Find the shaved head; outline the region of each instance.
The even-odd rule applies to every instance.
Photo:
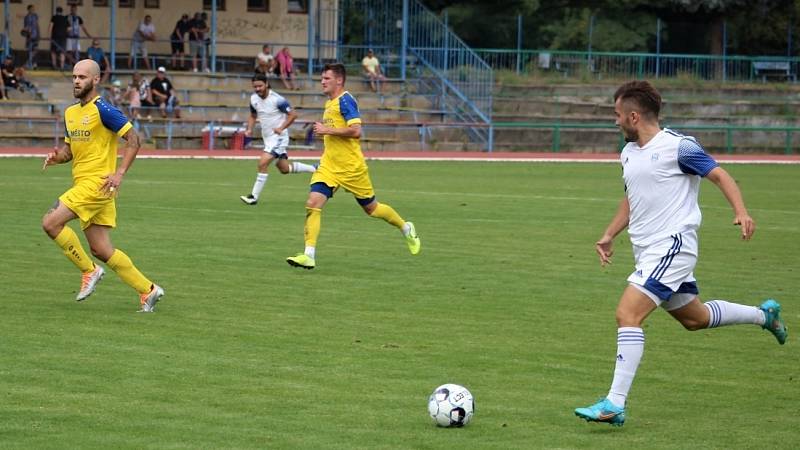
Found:
[[[97,96],[95,86],[100,82],[100,67],[96,62],[90,59],[84,59],[75,64],[73,71],[73,93],[74,97],[80,99],[83,104]]]
[[[84,74],[92,78],[100,76],[100,68],[97,62],[91,59],[85,59],[80,61],[74,66],[73,73],[76,73],[80,71]]]

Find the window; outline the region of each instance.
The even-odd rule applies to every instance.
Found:
[[[224,0],[217,0],[217,10],[220,11],[225,11],[226,9],[226,1]],[[212,0],[203,0],[203,10],[211,10],[212,8]]]
[[[269,0],[247,0],[247,12],[269,12]]]
[[[21,0],[10,0],[9,4],[10,3],[20,3],[23,1]]]
[[[71,5],[80,6],[84,5],[82,0],[68,0],[67,2],[67,6],[73,6]],[[11,3],[20,3],[20,1],[15,2],[15,1],[12,0]]]
[[[118,6],[122,8],[134,8],[135,6],[135,0],[118,0]]]
[[[93,6],[98,7],[107,7],[108,5],[108,0],[93,0]]]
[[[144,8],[151,9],[160,9],[160,4],[159,6],[160,1],[158,0],[144,0]]]
[[[308,13],[308,0],[288,0],[288,13]]]

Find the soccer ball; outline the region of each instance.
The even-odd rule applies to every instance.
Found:
[[[428,403],[428,410],[431,417],[438,426],[445,427],[461,427],[467,425],[470,421],[474,412],[474,400],[472,395],[465,387],[454,384],[445,384],[436,388],[430,396]]]

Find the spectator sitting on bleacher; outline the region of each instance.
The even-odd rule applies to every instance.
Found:
[[[3,81],[2,77],[0,77],[0,100],[4,100],[8,98],[7,97],[5,93],[5,85]]]
[[[276,60],[279,67],[280,77],[284,85],[287,90],[299,90],[299,87],[296,87],[293,82],[294,77],[293,62],[293,58],[288,47],[284,47],[276,56]]]
[[[371,89],[374,92],[380,92],[381,88],[381,81],[385,80],[385,77],[382,72],[379,60],[374,54],[373,50],[369,49],[366,56],[362,60],[362,65],[365,77],[369,80]]]
[[[111,66],[109,61],[100,45],[99,40],[96,38],[92,40],[92,45],[87,50],[88,58],[94,60],[99,65],[101,72],[101,78],[100,83],[105,84],[111,76]]]
[[[36,87],[25,78],[25,71],[23,67],[15,67],[13,57],[8,56],[4,59],[2,67],[0,70],[2,73],[3,90],[10,89],[15,89],[21,92],[28,90],[36,92]],[[7,96],[7,92],[5,92],[6,98]]]
[[[172,84],[166,76],[166,70],[163,66],[158,68],[156,77],[151,81],[150,86],[153,103],[159,107],[162,117],[166,118],[168,112],[174,111],[174,115],[176,119],[180,119],[180,113],[179,102]]]
[[[104,95],[105,99],[112,105],[118,108],[121,108],[123,101],[123,93],[121,89],[121,80],[114,80],[111,87],[105,90]]]
[[[271,53],[270,45],[266,44],[263,47],[261,52],[256,56],[255,65],[255,73],[263,73],[269,77],[274,75],[274,73],[276,62],[274,57]]]
[[[139,112],[142,105],[139,89],[142,78],[140,74],[137,72],[133,74],[132,80],[129,84],[123,97],[129,104],[129,115],[133,120],[141,118]]]

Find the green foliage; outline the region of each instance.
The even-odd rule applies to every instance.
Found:
[[[592,246],[623,196],[618,164],[562,164],[431,162],[372,162],[369,167],[379,197],[415,223],[424,243],[421,255],[411,257],[400,234],[385,223],[365,216],[349,194],[340,190],[325,209],[315,271],[290,269],[283,258],[301,250],[308,175],[271,175],[258,207],[247,207],[238,200],[255,179],[255,161],[139,160],[127,175],[119,194],[119,225],[112,237],[146,275],[163,285],[167,293],[154,315],[136,314],[138,296],[110,271],[89,300],[79,304],[73,300],[80,276],[40,228],[41,215],[71,183],[69,166],[56,166],[41,174],[41,158],[5,159],[0,163],[0,230],[0,272],[3,282],[0,433],[3,449],[284,449],[317,449],[746,448],[780,448],[798,440],[795,407],[800,401],[797,335],[782,347],[756,325],[687,332],[661,310],[648,318],[646,354],[631,394],[628,422],[621,430],[580,421],[571,412],[606,393],[614,365],[616,303],[631,268],[631,249],[624,235],[618,239],[614,266],[600,268]],[[800,166],[730,166],[760,227],[753,241],[740,243],[727,201],[710,182],[703,181],[702,255],[696,272],[704,295],[754,304],[771,295],[783,301],[789,330],[798,330],[797,242],[800,238]],[[447,381],[466,385],[477,398],[474,422],[461,430],[436,429],[427,417],[426,402],[431,389]]]

